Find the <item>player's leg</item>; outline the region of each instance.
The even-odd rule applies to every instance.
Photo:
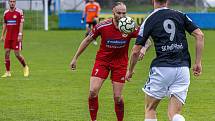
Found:
[[[157,107],[160,101],[160,99],[157,99],[146,94],[145,97],[145,121],[157,121],[156,110]]]
[[[14,50],[14,53],[19,62],[21,63],[24,68],[26,65],[25,59],[24,58],[21,54],[19,50]]]
[[[171,80],[171,78],[166,74],[168,69],[161,67],[152,67],[150,70],[149,77],[143,89],[143,90],[146,94],[145,99],[145,121],[157,121],[156,113],[156,109],[161,99],[165,97],[167,95],[168,89],[168,80]]]
[[[22,42],[20,41],[14,41],[13,44],[14,53],[19,62],[22,64],[23,68],[23,72],[25,77],[28,77],[29,75],[29,68],[26,63],[24,58],[21,54],[22,46]]]
[[[170,102],[169,100],[168,114],[169,120],[174,121],[183,121],[185,120],[183,116],[180,115],[181,109],[182,111],[183,104],[185,104],[185,102],[187,95],[188,90],[190,83],[190,75],[189,68],[187,67],[177,67],[176,70],[176,78],[174,82],[169,87],[169,92],[171,93]]]
[[[87,22],[86,25],[86,30],[85,37],[87,37],[88,36],[91,29],[91,23]]]
[[[5,48],[5,64],[6,70],[5,74],[0,77],[10,77],[11,76],[10,69],[10,49],[9,48]]]
[[[125,83],[125,77],[127,69],[127,63],[121,62],[122,63],[118,62],[113,62],[113,65],[112,63],[110,68],[111,70],[111,77],[113,89],[113,94],[115,106],[115,111],[118,121],[123,121],[124,113],[124,103],[122,95],[123,88]]]
[[[99,102],[98,104],[98,97],[99,91],[104,81],[107,77],[109,73],[109,70],[107,70],[107,63],[102,61],[99,61],[97,60],[94,65],[94,67],[92,71],[90,82],[89,99],[88,97],[89,108],[91,119],[93,121],[95,121],[97,116],[98,106]]]
[[[114,81],[112,82],[113,86],[114,99],[115,105],[115,110],[117,117],[118,121],[123,121],[124,113],[124,103],[123,99],[122,92],[124,85],[124,83],[116,82]]]
[[[180,115],[182,108],[183,104],[174,96],[171,96],[168,107],[168,116],[170,121],[185,121],[185,120],[182,115]]]
[[[23,68],[23,72],[25,77],[28,77],[29,75],[29,68],[26,63],[24,58],[21,54],[19,50],[14,50],[14,53],[19,62],[22,64]]]
[[[88,97],[89,108],[91,119],[92,121],[96,121],[97,114],[98,110],[98,96],[100,88],[101,88],[104,81],[104,79],[97,77],[91,77],[90,82],[89,99]]]
[[[90,30],[97,24],[97,20],[93,20],[93,21],[90,26]],[[93,41],[94,46],[95,45],[97,45],[98,44],[95,38]]]

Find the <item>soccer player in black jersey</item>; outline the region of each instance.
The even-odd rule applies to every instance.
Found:
[[[202,70],[201,60],[203,47],[204,47],[204,35],[202,32],[192,21],[186,14],[178,11],[167,8],[167,4],[168,0],[153,0],[154,10],[145,20],[141,26],[138,38],[137,38],[131,54],[130,65],[126,75],[126,79],[128,80],[131,78],[141,49],[145,44],[150,35],[153,40],[156,52],[156,56],[151,65],[149,77],[143,89],[146,95],[145,98],[145,121],[157,121],[156,113],[156,109],[159,103],[165,96],[169,96],[168,113],[168,117],[170,121],[185,121],[184,117],[180,114],[183,106],[185,102],[190,82],[190,74],[189,69],[191,66],[191,62],[185,31],[195,37],[196,43],[196,55],[193,68],[193,75],[198,76],[201,74]]]

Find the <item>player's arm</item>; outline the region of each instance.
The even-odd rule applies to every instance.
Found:
[[[130,58],[129,67],[126,74],[126,77],[125,77],[127,81],[130,81],[130,78],[132,78],[132,76],[134,73],[134,69],[139,57],[140,51],[141,50],[143,46],[141,45],[134,45],[132,49],[132,52]]]
[[[196,29],[190,34],[195,37],[196,43],[196,54],[195,63],[193,67],[193,73],[195,76],[199,76],[201,74],[202,70],[201,61],[202,55],[202,51],[204,47],[204,36],[203,32],[199,29]]]
[[[86,14],[86,5],[83,11],[82,16],[81,23],[84,23],[84,19]]]
[[[99,4],[100,3],[96,3],[98,4],[97,16],[98,17],[99,17],[101,9],[100,5]]]
[[[142,47],[140,51],[139,58],[138,60],[142,60],[144,58],[146,51],[148,51],[152,44],[150,39],[149,38],[146,42],[145,46]]]
[[[130,81],[130,77],[131,79],[134,72],[134,69],[137,62],[138,61],[140,52],[143,46],[148,46],[149,48],[148,42],[147,44],[148,38],[149,37],[144,37],[140,36],[141,34],[137,37],[135,45],[133,46],[130,58],[129,67],[126,74],[126,80],[129,81]]]
[[[23,22],[20,23],[20,24],[18,36],[18,41],[22,41],[23,31]]]
[[[24,20],[24,16],[22,11],[20,14],[20,23],[18,37],[18,41],[22,41],[23,33]]]
[[[4,21],[2,29],[1,39],[3,42],[5,38],[4,34],[5,36],[6,28],[6,23]]]
[[[88,35],[81,43],[77,51],[72,60],[70,64],[70,68],[73,70],[77,69],[76,68],[76,63],[78,58],[84,51],[93,40],[94,38],[90,35]]]

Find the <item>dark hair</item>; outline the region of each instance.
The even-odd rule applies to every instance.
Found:
[[[156,0],[156,2],[162,3],[166,3],[168,1],[166,0]]]
[[[114,2],[112,6],[112,9],[117,6],[120,5],[126,5],[122,2]]]

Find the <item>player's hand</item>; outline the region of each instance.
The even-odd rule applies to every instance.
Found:
[[[192,68],[194,76],[200,76],[202,72],[202,68],[201,64],[194,64],[193,69]]]
[[[0,39],[3,43],[4,41],[4,37],[2,35]]]
[[[85,23],[84,22],[84,18],[81,19],[81,24]]]
[[[21,42],[22,40],[22,35],[18,35],[18,41]]]
[[[126,77],[125,75],[125,80],[127,80],[129,82],[132,77],[132,74],[133,76],[134,72],[132,72],[128,70],[127,69]]]
[[[139,58],[138,59],[139,61],[143,59],[145,55],[146,51],[146,48],[144,46],[140,51]]]
[[[71,70],[75,70],[76,68],[76,61],[78,60],[74,59],[73,59],[70,64],[70,66]]]

